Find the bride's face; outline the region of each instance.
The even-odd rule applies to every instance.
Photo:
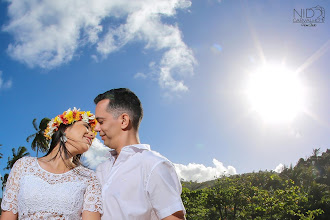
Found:
[[[91,145],[93,140],[95,136],[89,124],[85,122],[81,121],[77,121],[79,122],[76,122],[71,126],[67,128],[65,132],[66,134],[67,140],[66,145],[68,149],[71,154],[81,154],[87,151]]]

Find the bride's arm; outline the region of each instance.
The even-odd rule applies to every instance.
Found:
[[[20,183],[21,171],[23,168],[23,164],[25,160],[26,159],[22,158],[18,160],[17,160],[13,166],[11,170],[7,180],[5,189],[2,200],[1,207],[2,211],[0,220],[17,220],[18,218],[18,194],[20,187]]]
[[[17,220],[18,216],[19,215],[15,214],[11,211],[2,211],[0,220]]]
[[[82,216],[82,220],[100,220],[101,218],[101,216],[99,212],[93,212],[87,211],[83,211]]]
[[[100,220],[103,213],[101,193],[101,186],[98,181],[96,177],[94,172],[91,173],[91,178],[85,192],[84,196],[84,200],[82,216],[82,220]]]

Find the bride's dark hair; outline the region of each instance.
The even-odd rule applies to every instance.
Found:
[[[81,154],[78,154],[74,156],[72,162],[74,163],[72,164],[67,164],[65,161],[71,157],[72,157],[72,155],[68,150],[65,144],[64,138],[65,139],[66,138],[65,135],[65,130],[69,127],[73,125],[74,123],[69,125],[61,124],[58,129],[52,136],[52,137],[49,150],[45,156],[49,155],[54,149],[57,145],[59,142],[59,147],[58,151],[54,157],[50,160],[53,160],[59,155],[65,163],[66,166],[71,169],[77,166],[81,165],[80,158],[81,158]]]

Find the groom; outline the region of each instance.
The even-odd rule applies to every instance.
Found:
[[[146,144],[140,144],[138,132],[139,126],[143,116],[143,111],[141,103],[137,96],[130,89],[121,88],[110,90],[97,96],[94,100],[96,105],[95,114],[98,122],[95,129],[101,137],[105,145],[112,149],[110,158],[106,161],[97,167],[96,173],[102,185],[102,192],[104,213],[101,220],[113,219],[118,220],[130,219],[139,220],[154,220],[158,219],[171,220],[185,219],[184,215],[185,211],[180,195],[181,193],[181,185],[173,165],[170,161],[158,153],[150,150],[150,146]]]

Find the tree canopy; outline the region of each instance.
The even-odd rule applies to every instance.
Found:
[[[295,166],[285,167],[281,173],[277,173],[273,171],[260,171],[256,173],[251,173],[229,176],[223,176],[215,180],[205,183],[183,182],[183,190],[182,197],[187,213],[187,220],[222,219],[306,219],[330,219],[330,186],[329,182],[330,168],[330,153],[329,149],[320,155],[320,149],[314,149],[312,156],[306,159],[301,158]]]

